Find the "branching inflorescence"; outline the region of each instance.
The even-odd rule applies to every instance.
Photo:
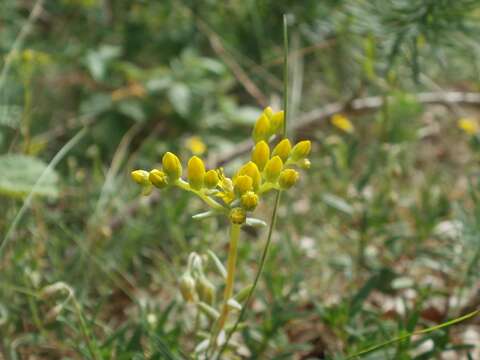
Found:
[[[179,281],[179,288],[185,301],[195,303],[199,312],[204,314],[208,320],[209,332],[196,348],[197,355],[213,354],[218,345],[222,343],[220,334],[224,333],[229,313],[240,310],[251,286],[234,295],[234,283],[240,227],[245,224],[254,225],[266,225],[263,221],[250,216],[266,193],[274,190],[283,191],[289,189],[296,184],[299,178],[298,168],[307,169],[311,166],[308,157],[312,144],[307,140],[301,141],[292,146],[288,137],[278,141],[283,133],[285,124],[283,111],[275,112],[268,106],[256,121],[252,134],[254,145],[251,152],[251,160],[241,166],[232,178],[227,177],[222,168],[206,170],[203,160],[196,156],[191,157],[187,164],[187,173],[184,179],[181,161],[175,154],[168,152],[162,157],[162,169],[136,170],[131,173],[132,179],[141,186],[145,195],[150,194],[154,187],[161,190],[176,187],[195,194],[210,207],[209,211],[192,216],[197,219],[219,215],[228,216],[230,223],[230,239],[226,269],[213,252],[208,251],[208,255],[225,282],[223,300],[218,311],[215,305],[215,286],[207,278],[203,270],[202,257],[195,253],[190,254],[186,270]],[[276,143],[272,150],[269,143]]]

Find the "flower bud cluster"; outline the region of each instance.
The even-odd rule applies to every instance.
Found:
[[[178,281],[180,293],[185,302],[194,302],[199,301],[209,305],[213,305],[216,297],[216,289],[212,282],[207,277],[204,272],[203,260],[197,253],[193,252],[189,256],[187,268],[185,272],[181,276]]]
[[[162,157],[162,168],[149,171],[141,170],[136,170],[131,173],[132,179],[144,189],[144,194],[148,194],[152,188],[163,189],[169,186],[175,186],[194,193],[207,203],[213,210],[227,215],[233,224],[245,224],[248,212],[254,211],[263,195],[271,190],[286,190],[295,185],[299,178],[299,172],[292,167],[307,169],[311,166],[307,157],[311,150],[311,143],[307,140],[301,141],[292,146],[290,140],[285,138],[277,142],[271,150],[269,140],[275,141],[275,136],[283,133],[284,121],[284,111],[275,112],[268,106],[262,113],[255,123],[252,135],[254,142],[254,146],[251,153],[251,160],[241,166],[232,178],[226,177],[221,168],[207,170],[202,159],[196,156],[191,157],[187,162],[185,179],[182,178],[183,172],[181,161],[175,154],[168,152]],[[180,283],[180,287],[187,288],[190,281],[188,277]]]

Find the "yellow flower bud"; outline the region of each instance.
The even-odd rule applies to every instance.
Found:
[[[296,170],[292,169],[286,169],[281,172],[279,179],[279,184],[282,189],[288,189],[292,187],[298,180],[299,176],[299,174]]]
[[[258,196],[252,191],[247,191],[246,193],[242,195],[240,201],[243,208],[247,211],[253,211],[256,207],[258,204],[258,200],[259,202]]]
[[[147,171],[143,170],[136,170],[131,172],[131,177],[133,181],[140,185],[145,186],[150,184],[149,178],[149,174]]]
[[[165,188],[168,184],[167,176],[163,171],[156,169],[154,169],[150,171],[149,175],[149,179],[152,184],[156,187],[160,189],[161,189]]]
[[[251,178],[247,175],[238,175],[234,180],[234,190],[237,195],[241,195],[247,192],[248,191],[252,190],[253,186],[253,182]]]
[[[284,162],[287,160],[291,150],[291,144],[289,140],[288,139],[284,139],[278,143],[273,150],[272,156],[278,155],[282,160]]]
[[[249,162],[241,167],[237,174],[238,175],[247,175],[252,179],[253,183],[253,189],[256,190],[258,189],[261,183],[261,175],[259,170],[257,166],[254,162],[250,161]]]
[[[267,107],[263,110],[263,114],[264,114],[270,119],[271,119],[274,113],[273,114],[273,109],[269,106]]]
[[[297,161],[303,159],[304,159],[310,154],[311,148],[311,143],[309,140],[305,140],[297,143],[293,148],[291,152],[291,158],[293,161]]]
[[[187,272],[187,273],[183,274],[181,278],[179,280],[179,285],[180,291],[184,300],[187,302],[192,302],[194,301],[195,293],[195,281],[191,275]]]
[[[264,140],[261,141],[257,143],[252,151],[252,155],[251,157],[253,162],[257,165],[259,170],[262,171],[270,157],[270,150],[269,146]]]
[[[210,170],[208,171],[207,171],[204,178],[204,182],[205,186],[209,188],[213,188],[216,187],[219,181],[219,177],[216,170]]]
[[[211,305],[214,303],[216,290],[214,285],[204,276],[200,276],[197,281],[196,284],[196,290],[201,301],[205,302],[206,304]]]
[[[162,159],[163,170],[167,175],[170,181],[175,181],[179,179],[182,174],[182,166],[178,157],[174,154],[170,152],[166,152],[168,153],[165,153]]]
[[[230,212],[230,219],[233,224],[240,225],[246,222],[246,214],[245,210],[239,207],[236,208],[232,209]]]
[[[311,163],[309,159],[303,159],[299,164],[299,166],[303,168],[304,169],[310,169],[311,165]]]
[[[283,168],[283,163],[280,157],[278,156],[274,156],[273,158],[268,161],[265,167],[264,172],[265,177],[268,182],[276,182]]]
[[[283,110],[273,114],[271,118],[271,129],[273,133],[278,135],[283,133],[284,121],[284,112]]]
[[[256,143],[262,140],[267,140],[270,135],[271,130],[270,121],[268,117],[267,117],[263,112],[257,120],[254,127],[252,135],[253,138],[255,143]]]
[[[189,159],[187,166],[188,174],[188,180],[190,185],[193,189],[200,190],[203,186],[205,174],[205,166],[202,160],[198,156],[194,156]]]

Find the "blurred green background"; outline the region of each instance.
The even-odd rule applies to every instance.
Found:
[[[101,359],[168,359],[167,352],[182,357],[194,348],[190,310],[178,294],[177,282],[191,250],[202,253],[211,248],[225,261],[227,223],[214,219],[196,222],[190,217],[204,208],[198,200],[178,191],[142,198],[128,175],[133,168],[153,168],[167,149],[179,153],[184,161],[194,153],[206,158],[211,166],[222,164],[227,171],[246,159],[243,150],[255,120],[265,106],[281,109],[283,86],[282,15],[287,14],[290,39],[290,135],[313,140],[312,168],[302,176],[301,183],[283,198],[269,259],[244,328],[234,340],[241,345],[235,358],[270,359],[339,359],[392,337],[446,321],[480,307],[480,207],[478,111],[480,104],[480,0],[307,0],[303,1],[129,0],[1,0],[0,11],[0,359],[90,359],[92,346]],[[480,321],[477,317],[456,326],[395,343],[363,357],[371,359],[480,359]],[[265,240],[265,232],[248,228],[242,234],[239,257],[239,286],[252,282]],[[256,210],[259,218],[269,219],[273,201]],[[345,116],[343,124],[330,120],[337,113]]]

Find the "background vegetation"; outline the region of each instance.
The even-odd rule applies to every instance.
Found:
[[[176,283],[190,251],[214,250],[224,260],[227,224],[211,219],[197,223],[190,219],[203,205],[183,192],[143,199],[127,174],[132,168],[150,168],[168,148],[186,157],[202,152],[211,165],[222,164],[227,169],[245,159],[241,149],[255,119],[266,104],[279,110],[282,96],[282,14],[288,14],[290,37],[291,110],[290,134],[313,141],[312,167],[296,190],[284,197],[266,269],[240,337],[234,339],[242,345],[239,357],[259,359],[303,359],[342,358],[374,344],[460,316],[479,307],[480,203],[478,118],[480,74],[480,2],[476,0],[426,0],[222,1],[2,0],[0,8],[0,358],[15,359],[105,359],[162,359],[192,351],[190,311],[180,299]],[[404,340],[365,356],[371,359],[480,359],[480,321],[478,316],[453,327]],[[240,283],[249,284],[254,276],[266,234],[246,228],[240,247]],[[349,132],[328,121],[334,113],[344,113],[354,126]],[[269,219],[271,206],[257,209],[260,218]],[[472,119],[464,132],[456,124],[460,118]]]

